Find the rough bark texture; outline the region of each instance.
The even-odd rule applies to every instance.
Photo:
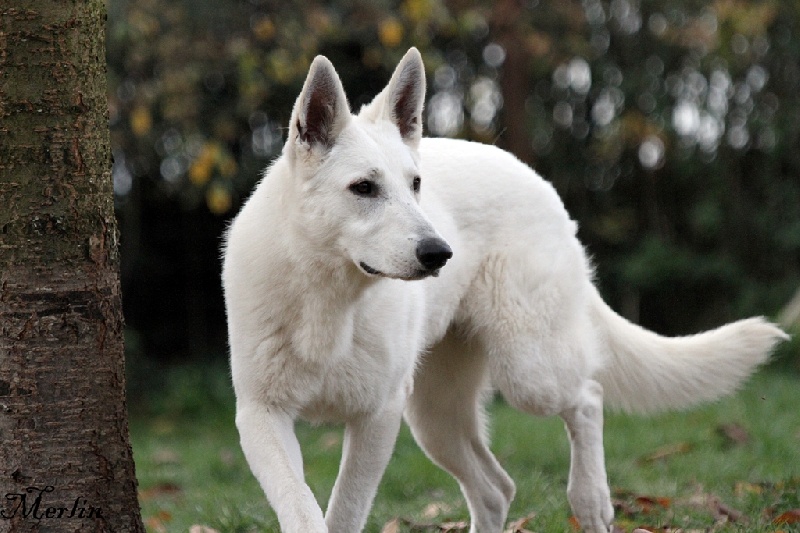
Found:
[[[7,0],[0,3],[0,531],[143,532],[137,499],[133,460],[128,436],[116,224],[114,219],[107,114],[104,36],[105,10],[104,1]]]

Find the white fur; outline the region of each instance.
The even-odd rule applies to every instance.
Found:
[[[456,476],[469,505],[473,532],[500,533],[516,487],[486,446],[481,399],[489,386],[500,391],[512,405],[532,414],[562,416],[571,440],[571,466],[567,493],[572,508],[586,531],[607,532],[613,519],[602,448],[603,394],[611,405],[639,411],[686,406],[730,392],[763,361],[784,333],[762,319],[749,319],[689,338],[666,339],[625,321],[604,305],[592,283],[592,270],[571,221],[553,187],[520,161],[495,147],[454,140],[421,138],[421,118],[425,79],[420,55],[414,48],[403,58],[387,88],[357,116],[351,115],[337,75],[327,59],[316,58],[296,104],[284,153],[270,168],[230,228],[226,244],[223,278],[228,315],[232,373],[237,399],[236,421],[246,458],[276,512],[283,531],[299,533],[352,533],[362,530],[404,413],[416,438],[431,459]],[[346,426],[342,463],[325,516],[304,480],[302,458],[292,424],[297,417],[318,421],[340,421]],[[445,239],[454,255],[440,271],[424,269],[417,257],[417,246],[427,239]],[[350,185],[369,179],[379,193],[371,197],[358,196]],[[413,177],[421,176],[421,192],[413,192]]]

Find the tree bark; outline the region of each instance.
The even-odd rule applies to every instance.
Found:
[[[113,208],[106,92],[104,1],[4,0],[0,14],[0,531],[143,532],[127,424],[117,228]]]

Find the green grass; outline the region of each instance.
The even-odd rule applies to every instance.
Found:
[[[606,414],[605,443],[608,473],[618,506],[617,523],[628,533],[637,525],[709,530],[715,522],[713,510],[721,508],[702,503],[712,496],[746,517],[714,531],[800,531],[800,525],[773,526],[771,521],[785,511],[800,508],[800,378],[793,372],[763,371],[735,396],[688,412],[646,417]],[[277,523],[240,450],[233,420],[233,403],[225,368],[173,370],[164,380],[172,385],[155,400],[139,400],[132,408],[131,430],[143,513],[149,532],[184,532],[197,523],[225,532],[278,531]],[[557,419],[536,419],[514,411],[498,400],[490,405],[494,451],[517,484],[517,496],[508,518],[516,519],[536,512],[525,528],[539,533],[572,531],[565,490],[570,454],[562,423]],[[426,459],[404,426],[375,502],[366,531],[379,533],[384,524],[397,516],[404,519],[400,531],[420,531],[408,525],[468,520],[468,512],[455,482]],[[315,427],[300,424],[297,431],[303,447],[308,483],[321,502],[327,501],[336,475],[341,448],[341,428]],[[730,439],[720,429],[726,425],[740,426],[746,439]]]

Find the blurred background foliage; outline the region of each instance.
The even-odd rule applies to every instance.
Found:
[[[427,135],[460,137],[496,144],[510,150],[552,181],[580,226],[580,236],[597,263],[598,282],[610,303],[628,317],[662,333],[681,334],[751,314],[776,315],[800,286],[800,0],[421,0],[383,1],[335,0],[109,0],[108,43],[110,116],[114,157],[114,183],[122,236],[122,273],[129,352],[141,367],[156,361],[193,361],[226,356],[225,321],[219,279],[221,235],[266,166],[281,150],[291,109],[313,56],[323,53],[335,63],[355,111],[383,87],[399,57],[412,45],[421,49],[428,75]]]

